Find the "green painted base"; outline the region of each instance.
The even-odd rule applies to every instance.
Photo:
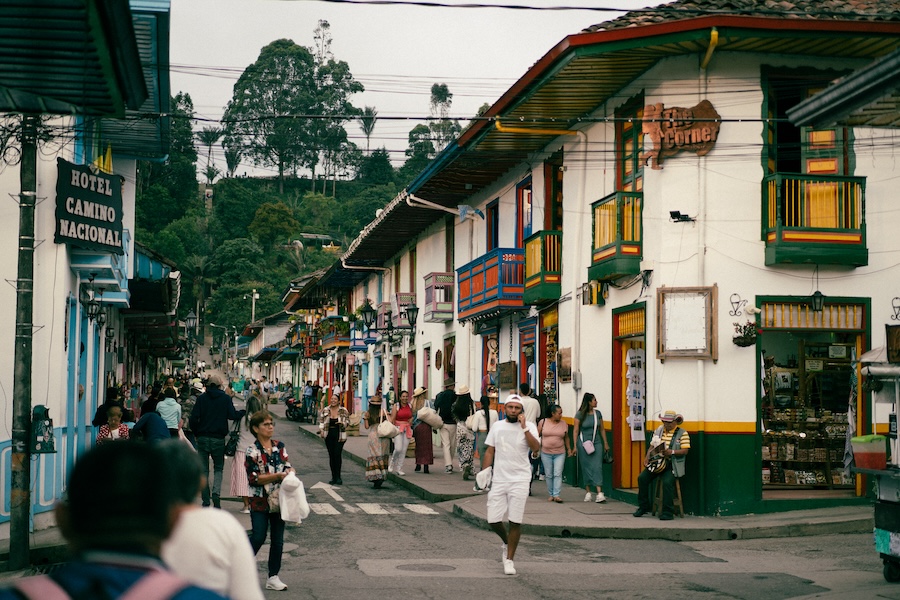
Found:
[[[867,248],[858,246],[807,244],[800,245],[792,244],[770,244],[766,246],[765,257],[765,265],[770,266],[780,264],[810,264],[833,265],[864,266],[868,265],[868,253]]]
[[[628,257],[616,256],[588,266],[588,280],[603,281],[626,275],[635,275],[640,273],[640,269],[641,257]]]

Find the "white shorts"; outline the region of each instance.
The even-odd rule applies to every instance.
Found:
[[[523,523],[524,513],[529,491],[529,482],[493,482],[487,497],[487,523],[495,523],[502,522],[506,516],[511,523]]]

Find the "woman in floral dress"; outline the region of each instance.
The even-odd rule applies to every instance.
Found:
[[[368,456],[366,466],[366,480],[372,482],[375,489],[379,489],[387,477],[390,455],[390,443],[388,438],[382,438],[378,436],[377,427],[382,418],[382,398],[379,392],[369,400],[369,408],[364,417],[365,425],[368,430]]]

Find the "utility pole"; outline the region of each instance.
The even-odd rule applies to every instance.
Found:
[[[256,289],[253,289],[251,295],[249,296],[251,299],[251,323],[255,322],[255,311],[256,301],[259,297],[259,294]],[[247,299],[248,297],[246,294],[243,299]]]
[[[36,195],[37,129],[38,117],[25,114],[22,118],[19,211],[18,266],[16,285],[16,316],[11,450],[10,531],[9,567],[13,570],[23,569],[30,564],[29,529],[31,500],[30,491],[31,476],[30,469],[30,438],[32,387],[32,363],[34,240]]]

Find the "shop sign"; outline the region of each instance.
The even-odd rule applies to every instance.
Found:
[[[693,152],[702,157],[711,151],[718,137],[721,117],[708,100],[704,100],[692,108],[674,107],[666,109],[663,102],[645,106],[642,119],[642,131],[652,142],[652,148],[640,154],[641,164],[646,165],[649,161],[652,169],[658,170],[662,169],[661,163],[665,157],[673,156],[683,151]]]
[[[117,254],[123,254],[122,239],[122,185],[119,177],[99,172],[94,172],[87,166],[70,163],[58,158],[58,178],[57,183],[55,243],[66,244]]]

